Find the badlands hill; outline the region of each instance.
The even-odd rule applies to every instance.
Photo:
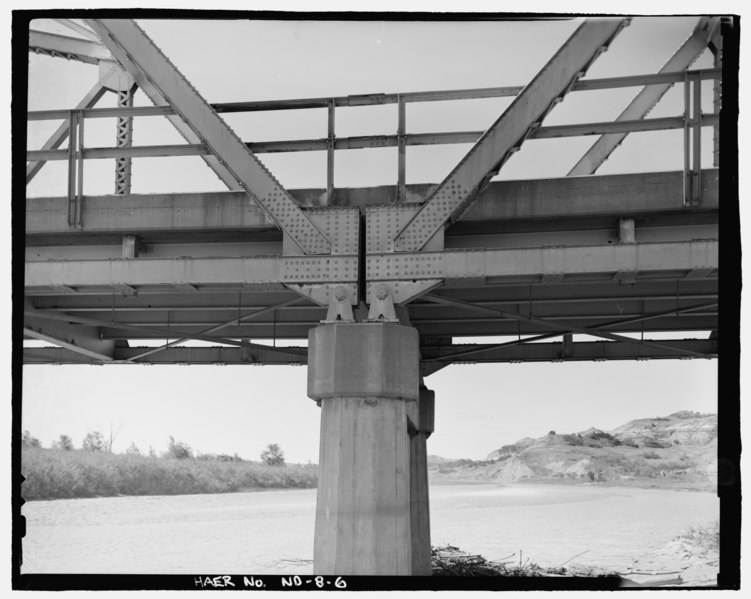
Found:
[[[668,416],[634,420],[608,432],[593,427],[577,433],[563,434],[553,431],[537,439],[525,438],[491,452],[484,461],[462,460],[448,460],[434,456],[428,457],[429,475],[432,482],[447,482],[453,480],[506,483],[523,481],[604,482],[647,484],[699,488],[711,488],[715,484],[717,469],[717,415],[683,411]]]

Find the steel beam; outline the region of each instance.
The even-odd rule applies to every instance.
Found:
[[[251,347],[172,347],[164,351],[133,362],[134,357],[143,352],[145,348],[139,347],[115,348],[113,359],[108,364],[188,364],[195,365],[206,364],[210,365],[223,364],[252,365],[305,365],[307,361],[307,348],[289,347],[279,347],[275,348],[258,344]],[[96,364],[102,362],[93,356],[89,358],[63,348],[51,347],[42,348],[23,348],[23,364],[72,364],[85,363]]]
[[[38,54],[57,56],[90,64],[98,65],[101,60],[111,60],[111,54],[106,48],[97,42],[66,36],[32,30],[29,33],[29,50]]]
[[[506,318],[537,324],[549,329],[557,329],[566,333],[575,333],[631,344],[642,345],[697,357],[712,357],[697,354],[688,350],[680,350],[664,344],[651,341],[646,341],[604,331],[597,328],[587,328],[574,326],[570,324],[557,323],[547,319],[537,318],[533,316],[494,309],[478,307],[468,303],[442,296],[428,295],[423,296],[429,301],[434,301],[438,303],[466,308],[470,310],[475,310],[493,313]]]
[[[670,359],[684,359],[694,357],[713,358],[718,356],[718,344],[716,340],[698,339],[678,339],[663,342],[664,348],[642,345],[626,344],[606,341],[590,342],[572,342],[565,351],[563,342],[518,344],[505,346],[473,344],[446,346],[425,346],[421,348],[425,365],[436,362],[445,364],[543,362],[629,360]]]
[[[235,339],[206,335],[199,332],[193,333],[187,333],[169,328],[152,327],[148,328],[131,324],[108,321],[50,311],[46,311],[42,314],[36,312],[32,309],[25,309],[24,314],[25,318],[44,323],[48,327],[54,327],[63,323],[67,325],[75,322],[75,326],[96,327],[99,338],[112,340],[114,337],[106,337],[103,331],[105,327],[115,328],[123,330],[133,334],[133,338],[153,339],[158,338],[168,338],[175,336],[181,337],[181,341],[192,340],[225,344],[231,346],[246,348],[262,348],[266,351],[272,351],[276,349],[253,343],[246,340],[239,341]],[[300,353],[305,354],[307,350],[286,348],[285,353]],[[25,328],[25,334],[34,338],[32,330],[27,333]],[[140,354],[136,354],[132,359],[136,358]]]
[[[216,332],[231,325],[254,319],[269,312],[274,312],[278,309],[300,302],[303,299],[300,295],[276,305],[266,308],[257,309],[238,317],[234,318],[219,325],[211,327],[201,331],[200,334],[205,335]],[[165,344],[159,347],[145,351],[130,358],[131,361],[140,360],[155,353],[162,351],[190,340],[190,337],[185,337]]]
[[[70,120],[66,117],[63,122],[56,130],[42,147],[42,151],[53,151],[60,147],[63,141],[68,138],[70,131]],[[75,108],[75,110],[81,110],[93,107],[106,92],[106,88],[97,82],[92,88],[82,99]],[[45,160],[34,160],[27,163],[26,172],[26,180],[27,184],[32,180],[37,173],[45,165]],[[67,159],[67,150],[62,150],[65,154],[65,159]]]
[[[422,370],[424,377],[438,369],[427,366],[437,364],[453,364],[589,361],[672,359],[687,359],[674,352],[657,348],[602,341],[598,342],[573,342],[567,356],[562,342],[548,343],[534,343],[503,347],[478,344],[454,345],[422,345],[420,350],[424,359]],[[233,347],[173,347],[135,363],[149,364],[268,365],[304,365],[308,362],[305,348],[294,348],[258,346],[253,348]],[[60,347],[23,348],[23,364],[71,364],[86,363],[95,364],[101,361]],[[718,339],[676,339],[663,342],[675,348],[714,358],[718,353]],[[134,364],[130,360],[146,348],[129,347],[114,349],[114,357],[110,364]],[[459,352],[472,352],[455,359],[450,356]],[[303,353],[292,353],[300,349]]]
[[[187,284],[200,288],[206,286],[209,290],[219,288],[274,290],[284,290],[283,285],[313,285],[325,283],[349,283],[357,271],[358,256],[338,255],[329,257],[304,257],[261,256],[216,258],[196,258],[184,257],[168,258],[89,260],[55,260],[26,262],[25,281],[27,292],[36,293],[55,292],[55,286],[66,285],[84,293],[88,289],[117,289],[124,286],[137,293],[162,292]]]
[[[101,42],[97,36],[92,31],[76,22],[71,19],[64,19],[52,19],[55,21],[87,38],[88,39],[98,43],[101,45]]]
[[[601,217],[654,217],[660,214],[716,211],[719,207],[719,174],[716,169],[702,171],[702,206],[683,206],[682,172],[650,173],[588,177],[492,182],[462,216],[451,232],[457,233],[486,224],[496,230],[496,224],[534,219],[541,228],[545,222],[558,222],[564,218],[575,219]],[[255,204],[247,203],[245,192],[221,192],[125,195],[120,197],[106,196],[87,196],[82,230],[92,233],[137,234],[160,231],[193,233],[206,230],[270,231],[275,225]],[[36,245],[38,236],[69,233],[65,225],[66,198],[26,198],[26,234],[36,238],[27,245]],[[396,197],[393,185],[370,188],[337,190],[335,205],[346,206],[394,204]],[[299,204],[309,207],[318,206],[325,189],[289,190]],[[431,189],[429,185],[410,185],[406,187],[408,197],[423,196]]]
[[[34,311],[29,309],[24,313],[24,335],[38,340],[42,340],[67,349],[77,354],[103,361],[112,361],[114,352],[114,341],[101,339],[96,327],[88,326],[61,321],[54,321],[47,318],[43,315],[37,317]]]
[[[282,186],[199,94],[143,31],[133,21],[112,19],[91,19],[87,22],[102,39],[105,44],[145,91],[154,90],[169,103],[195,133],[201,143],[205,144],[246,192],[254,199],[295,242],[305,254],[328,254],[332,249],[328,239],[309,219]]]
[[[715,23],[719,22],[719,18],[702,17],[699,21],[692,34],[660,70],[660,73],[687,70],[706,48],[709,41],[709,36],[713,30]],[[577,176],[593,174],[626,137],[627,132],[603,135],[574,166],[569,172],[569,176]],[[672,83],[645,86],[618,117],[617,121],[640,119],[647,115],[671,87]]]
[[[370,283],[409,280],[414,281],[440,279],[458,284],[464,279],[478,279],[499,281],[503,279],[522,278],[539,280],[546,276],[562,275],[564,280],[574,275],[611,280],[616,273],[633,273],[640,276],[663,272],[679,278],[694,269],[718,269],[718,240],[707,239],[689,241],[579,246],[454,250],[439,252],[414,252],[406,254],[369,254],[366,260],[366,277]]]
[[[482,187],[494,176],[512,153],[517,150],[560,99],[564,97],[578,79],[582,77],[589,66],[610,43],[622,28],[629,23],[629,19],[594,19],[581,25],[531,82],[515,99],[499,119],[494,123],[428,199],[421,209],[394,238],[394,251],[410,252],[419,251],[446,222],[456,220]]]
[[[325,151],[331,156],[334,150],[366,149],[392,147],[399,147],[402,156],[405,146],[418,146],[475,143],[483,136],[482,130],[401,135],[374,135],[339,138],[328,138],[263,142],[249,142],[244,145],[254,153],[275,153]],[[680,129],[687,125],[684,117],[665,117],[661,118],[626,121],[589,123],[541,127],[530,133],[527,139],[547,139],[605,134],[622,132],[626,133]],[[150,145],[130,147],[98,147],[85,149],[83,156],[88,159],[151,157],[204,156],[211,152],[202,144],[184,144],[180,145]],[[27,150],[27,159],[61,160],[65,158],[64,153],[48,150]],[[702,126],[718,126],[720,117],[710,114],[700,114],[688,123],[701,122]]]
[[[333,103],[335,107],[346,106],[363,106],[404,103],[459,100],[504,97],[513,97],[523,90],[523,86],[508,87],[379,94],[324,98],[219,103],[209,104],[218,113],[232,113],[280,110],[292,110],[325,108]],[[583,80],[577,81],[570,91],[599,90],[641,86],[650,84],[683,82],[686,75],[685,71]],[[115,108],[106,108],[85,112],[86,118],[101,118],[113,116],[167,116],[176,114],[170,106],[151,106],[153,107]],[[28,120],[62,119],[67,117],[65,109],[28,112]],[[713,69],[698,69],[689,71],[689,75],[698,77],[702,80],[721,79],[721,67]]]

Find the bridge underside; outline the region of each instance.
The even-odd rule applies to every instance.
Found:
[[[719,206],[718,171],[704,170],[701,205],[685,206],[680,192],[681,172],[675,172],[492,183],[445,235],[443,250],[428,253],[441,263],[414,270],[415,280],[430,280],[439,274],[445,283],[406,305],[402,313],[420,333],[423,374],[428,374],[450,363],[567,360],[615,360],[715,356],[718,340],[709,333],[717,330],[718,274],[716,252]],[[283,236],[241,192],[85,197],[81,229],[70,229],[64,221],[68,198],[29,198],[27,205],[27,337],[35,339],[69,337],[69,346],[25,348],[26,363],[77,363],[105,361],[132,363],[306,364],[306,348],[273,347],[307,338],[309,329],[325,319],[327,310],[285,287],[289,258],[283,255]],[[338,190],[328,210],[393,206],[394,187]],[[291,191],[303,207],[314,211],[323,190]],[[660,337],[660,343],[616,341],[586,332]],[[87,336],[99,341],[100,351],[82,352]],[[176,339],[203,341],[203,347],[175,346]],[[158,351],[140,347],[140,342],[172,344]],[[409,191],[422,195],[430,186],[416,186]]]

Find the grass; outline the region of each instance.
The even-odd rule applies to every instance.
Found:
[[[714,525],[701,527],[692,527],[684,534],[679,536],[676,540],[680,541],[703,552],[715,551],[719,551],[719,542],[720,534],[718,521]]]
[[[24,448],[22,455],[22,472],[26,479],[22,486],[22,495],[26,500],[75,498],[126,495],[165,495],[233,492],[252,489],[285,488],[315,488],[317,484],[317,467],[313,465],[268,466],[264,464],[244,461],[224,461],[189,458],[175,459],[104,453],[79,450],[67,451],[39,448]]]

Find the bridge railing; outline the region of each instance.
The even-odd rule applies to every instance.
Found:
[[[253,153],[273,153],[327,151],[327,200],[331,199],[334,192],[335,151],[339,150],[398,147],[397,180],[399,202],[406,200],[406,147],[411,146],[475,143],[485,131],[467,131],[416,133],[407,133],[406,105],[410,103],[514,97],[524,88],[516,86],[384,94],[380,93],[337,97],[222,103],[211,104],[216,113],[227,113],[311,109],[325,109],[327,113],[327,137],[278,141],[250,142],[246,144]],[[591,135],[683,129],[684,204],[699,204],[701,197],[701,127],[719,127],[719,114],[701,112],[701,81],[721,79],[721,69],[697,69],[684,71],[586,80],[576,82],[571,91],[600,90],[666,84],[683,84],[683,114],[679,116],[537,127],[529,137],[533,139],[544,139]],[[83,160],[146,157],[193,156],[210,154],[209,149],[199,144],[130,146],[126,147],[84,147],[84,122],[91,118],[130,118],[140,116],[167,116],[175,114],[170,106],[155,106],[33,111],[28,113],[28,121],[68,119],[69,140],[67,149],[27,150],[27,160],[31,162],[67,160],[68,181],[69,225],[73,227],[80,223],[80,198],[83,194]],[[379,106],[395,103],[399,108],[396,134],[336,137],[334,125],[337,107]],[[33,178],[38,169],[27,174],[27,185]]]

